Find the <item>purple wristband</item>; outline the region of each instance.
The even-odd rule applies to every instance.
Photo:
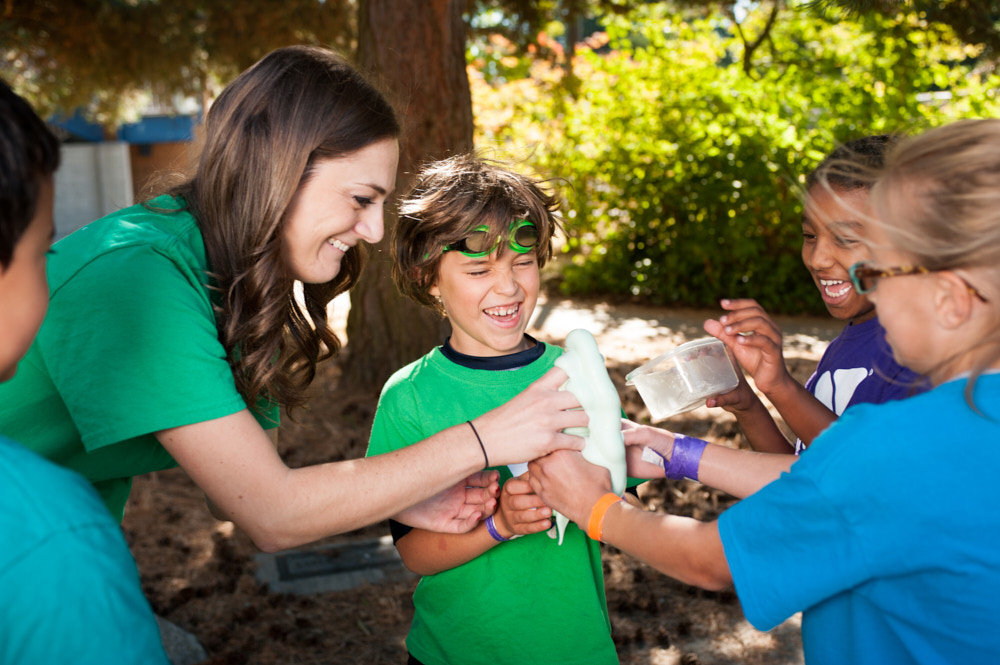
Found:
[[[492,538],[498,542],[505,542],[510,540],[510,538],[506,538],[501,535],[496,528],[494,521],[494,516],[490,515],[485,521],[486,526],[488,531]]]
[[[675,434],[670,461],[665,470],[665,477],[677,480],[686,478],[698,481],[698,470],[701,457],[708,442],[697,438]]]

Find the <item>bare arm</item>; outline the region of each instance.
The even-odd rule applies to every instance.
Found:
[[[836,414],[828,408],[800,384],[794,382],[783,390],[776,391],[768,396],[772,403],[798,438],[807,446],[832,423],[837,419]]]
[[[290,469],[282,462],[269,438],[247,410],[225,417],[157,432],[157,438],[227,519],[234,521],[264,551],[277,551],[380,521],[429,498],[483,469],[485,463],[482,449],[468,424],[452,427],[414,445],[375,457]],[[561,370],[553,369],[514,399],[474,420],[492,466],[521,462],[560,448],[583,449],[583,439],[562,433],[564,428],[587,426],[587,416],[570,392],[557,390],[567,375]],[[464,515],[453,531],[465,531],[472,527],[481,515]]]
[[[709,443],[703,452],[698,469],[698,482],[726,492],[739,498],[745,498],[779,477],[782,472],[786,472],[798,458],[792,454],[774,454],[734,449]],[[629,476],[640,478],[663,478],[663,469],[641,458],[642,448],[649,446],[669,461],[673,450],[673,434],[665,430],[649,426],[641,426],[627,420],[624,435],[627,448]]]
[[[793,445],[780,430],[764,404],[752,389],[741,371],[739,386],[732,391],[709,398],[706,402],[707,407],[720,407],[734,415],[750,446],[756,451],[774,453],[794,453]]]
[[[702,522],[690,518],[650,513],[620,500],[609,508],[603,521],[602,540],[636,557],[668,575],[684,582],[712,590],[724,589],[732,585],[732,579],[715,522]],[[587,528],[591,510],[600,497],[611,491],[610,477],[606,469],[592,465],[576,452],[558,452],[532,462],[529,466],[531,486],[547,504],[567,516],[583,529]]]

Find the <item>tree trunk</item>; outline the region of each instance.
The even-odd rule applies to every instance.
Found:
[[[413,174],[424,161],[469,151],[473,146],[473,123],[471,94],[465,67],[465,25],[462,18],[463,0],[361,0],[359,6],[358,64],[395,103],[403,125],[396,192],[406,193]],[[359,284],[353,289],[347,325],[347,351],[341,383],[359,391],[378,390],[391,373],[442,342],[449,327],[437,314],[402,297],[392,282],[389,243],[397,216],[392,206],[387,210],[385,238],[370,253],[370,260]]]

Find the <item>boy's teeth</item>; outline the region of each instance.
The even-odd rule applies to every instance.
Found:
[[[514,306],[504,307],[499,307],[485,310],[486,313],[492,316],[502,317],[514,315],[518,312],[519,306],[515,304]]]
[[[831,297],[840,297],[846,294],[853,288],[851,284],[842,280],[825,280],[821,279],[820,282],[823,287],[826,294]]]

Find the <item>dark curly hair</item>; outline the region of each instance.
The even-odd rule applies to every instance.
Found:
[[[835,191],[846,192],[861,189],[871,189],[878,172],[883,166],[887,154],[900,139],[901,135],[891,134],[879,134],[866,136],[849,141],[835,148],[806,178],[806,191],[821,183]]]

